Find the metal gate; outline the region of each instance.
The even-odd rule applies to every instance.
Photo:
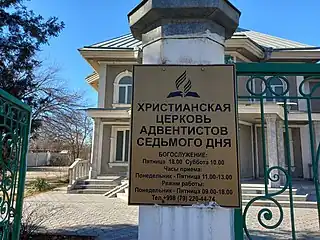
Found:
[[[255,141],[261,143],[259,154],[256,145],[255,158],[260,158],[254,162],[260,166],[254,169],[261,171],[253,177],[263,179],[264,191],[250,200],[241,211],[237,211],[235,215],[235,227],[237,239],[243,239],[243,235],[249,239],[254,239],[253,235],[248,226],[249,217],[248,212],[255,203],[265,201],[270,203],[270,205],[261,206],[254,219],[261,228],[267,230],[276,230],[284,221],[284,208],[277,199],[284,191],[288,192],[289,202],[288,208],[290,223],[290,234],[292,239],[298,239],[296,230],[293,194],[293,169],[296,169],[291,148],[290,127],[292,123],[305,125],[308,134],[307,145],[308,149],[303,151],[310,153],[309,166],[308,171],[316,192],[318,221],[320,224],[320,199],[319,176],[320,141],[320,127],[318,128],[315,121],[320,120],[320,64],[254,63],[236,63],[237,75],[239,114],[240,120],[248,112],[247,117],[260,126],[259,135]],[[268,126],[277,126],[281,125],[277,133]],[[283,183],[274,191],[270,184],[276,186],[281,182]],[[277,137],[276,145],[270,136]],[[278,220],[272,221],[276,214]],[[274,161],[275,156],[279,162]],[[267,126],[268,120],[271,125]],[[283,130],[283,134],[278,133]],[[272,150],[272,146],[277,148]],[[271,204],[275,208],[270,208]]]
[[[18,240],[20,235],[20,227],[22,215],[23,198],[26,170],[26,158],[28,146],[28,139],[30,127],[30,122],[31,110],[29,106],[23,103],[4,91],[0,89],[0,146],[1,144],[0,153],[0,206],[0,239],[5,240],[9,239]]]

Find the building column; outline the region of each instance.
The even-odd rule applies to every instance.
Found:
[[[277,142],[278,160],[279,166],[286,170],[285,156],[284,137],[283,132],[284,134],[284,130],[283,126],[284,124],[282,120],[279,120],[275,123],[277,123]],[[281,185],[284,185],[286,181],[286,177],[284,173],[281,171],[279,171],[280,177],[280,179],[279,180]]]
[[[317,152],[320,142],[320,121],[314,121],[313,124],[314,129],[314,133],[315,149],[315,159],[316,161],[316,156]],[[320,173],[320,163],[318,163],[318,177]],[[311,169],[312,173],[312,177],[313,175],[313,169]]]
[[[276,123],[277,119],[275,115],[266,115],[265,117],[266,121],[267,141],[266,140],[267,150],[268,164],[269,168],[276,166],[279,166],[278,157],[278,153],[277,148],[278,150],[277,139],[277,127]],[[273,188],[281,187],[280,186],[280,181],[278,181],[274,182],[269,180],[269,185]],[[278,175],[279,171],[275,169],[276,170],[272,170],[268,177],[270,176],[271,179],[274,179],[273,175]]]
[[[310,169],[311,171],[313,170],[309,168],[312,161],[312,157],[311,150],[309,125],[305,125],[300,127],[300,136],[301,146],[302,156],[303,174],[303,178],[306,179],[310,179],[312,175],[312,173],[310,175]]]
[[[107,69],[107,65],[104,63],[100,63],[99,70],[99,74],[98,91],[98,108],[105,108],[106,96],[106,87]]]
[[[240,13],[230,2],[225,0],[205,1],[183,0],[185,1],[169,0],[147,0],[140,3],[129,15],[129,19],[133,36],[143,41],[143,64],[165,64],[188,65],[224,64],[225,52],[224,50],[225,40],[231,37],[238,26]],[[220,207],[213,207],[209,205],[207,206],[199,205],[187,207],[177,206],[139,206],[139,240],[175,240],[198,239],[223,239],[230,240],[235,239],[234,224],[234,210]],[[205,14],[210,12],[215,14]]]
[[[89,179],[95,179],[100,174],[101,168],[101,160],[102,144],[100,144],[103,136],[102,135],[101,130],[103,126],[100,118],[95,118],[94,121],[93,131],[92,146],[90,165],[89,175]]]

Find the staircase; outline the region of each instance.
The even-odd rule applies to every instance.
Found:
[[[263,184],[241,184],[242,189],[242,203],[244,208],[249,202],[249,201],[256,197],[264,195],[265,190]],[[308,201],[308,194],[297,194],[298,190],[296,189],[292,189],[292,195],[295,208],[308,208],[317,209],[317,202],[313,201]],[[289,189],[288,189],[281,194],[273,197],[277,200],[282,207],[290,207]],[[275,205],[272,201],[266,200],[258,200],[254,202],[253,201],[252,206],[275,207]],[[127,202],[128,202],[128,188],[126,188],[112,195]],[[273,193],[278,191],[282,189],[276,188],[268,188],[269,193]],[[129,180],[123,180],[122,183],[123,184]]]
[[[241,184],[242,196],[241,195],[242,199],[243,206],[246,206],[253,198],[264,195],[265,191],[264,186],[263,184]],[[317,207],[317,202],[313,201],[308,201],[308,194],[296,194],[299,192],[298,189],[292,189],[292,192],[293,204],[295,208],[312,208],[316,209]],[[283,207],[290,207],[290,198],[289,189],[286,189],[284,192],[279,195],[274,196],[273,198],[278,201],[279,204]],[[275,207],[275,205],[272,201],[268,200],[258,200],[254,202],[253,201],[252,206],[254,206]],[[269,193],[274,193],[281,190],[280,188],[270,188],[268,189]]]
[[[75,194],[100,194],[102,195],[108,192],[121,184],[121,181],[123,177],[117,176],[98,176],[98,178],[94,179],[78,180],[74,186],[73,187],[73,188],[68,190],[68,193]]]
[[[109,198],[118,198],[128,202],[128,180],[123,177],[119,176],[99,176],[97,179],[77,180],[72,189],[68,189],[68,193],[79,194],[98,194],[103,195]],[[252,199],[256,197],[263,196],[265,192],[264,184],[250,183],[241,183],[242,196],[241,194],[243,206],[244,208]],[[292,196],[295,209],[296,208],[308,208],[317,209],[317,202],[311,196],[313,192],[300,191],[295,187],[292,191]],[[283,207],[290,207],[290,198],[289,189],[287,189],[282,193],[273,197]],[[275,205],[272,201],[268,200],[257,200],[250,205],[254,206],[275,207]],[[269,193],[274,193],[281,190],[280,188],[268,188]]]

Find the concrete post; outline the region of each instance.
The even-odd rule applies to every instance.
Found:
[[[266,115],[267,116],[265,116],[267,128],[266,126],[267,136],[267,142],[266,140],[267,150],[268,162],[269,168],[276,166],[279,166],[278,160],[277,143],[277,131],[276,120],[276,116],[270,115]],[[279,187],[280,187],[280,181],[270,181],[270,186],[274,188]],[[272,176],[279,174],[279,171],[275,169],[268,175],[272,178],[270,179],[276,179]]]
[[[285,159],[285,155],[284,138],[284,124],[282,120],[279,120],[276,122],[277,126],[277,142],[278,158],[279,166],[285,169],[286,169]],[[280,183],[281,185],[285,184],[286,180],[286,178],[285,174],[281,171],[279,171],[280,177]]]
[[[181,65],[224,64],[224,47],[225,39],[230,38],[238,26],[240,12],[226,0],[145,0],[136,7],[129,15],[129,20],[132,32],[135,37],[143,41],[143,64],[176,64]],[[234,210],[217,207],[202,206],[182,207],[139,206],[139,240],[165,240],[226,239],[224,240],[234,239]]]
[[[97,178],[98,172],[98,166],[99,150],[99,140],[101,136],[100,135],[101,120],[98,118],[94,119],[94,120],[92,144],[92,150],[91,155],[89,175],[89,179],[93,179]]]
[[[313,123],[314,127],[315,147],[315,155],[317,152],[317,150],[319,146],[320,142],[320,121],[314,121]],[[318,176],[320,172],[320,163],[318,166]],[[312,175],[313,177],[313,173],[312,171]],[[313,172],[313,169],[312,170]]]
[[[310,174],[310,169],[312,172],[312,168],[311,170],[310,165],[312,161],[312,159],[310,139],[309,125],[305,125],[300,127],[300,135],[301,145],[302,155],[303,171],[303,175],[304,179],[310,179],[312,176],[312,174]]]

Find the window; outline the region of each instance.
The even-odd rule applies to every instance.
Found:
[[[132,85],[132,78],[128,76],[126,76],[122,78],[119,83],[119,96],[118,103],[123,104],[131,104]]]
[[[113,103],[116,104],[120,105],[123,104],[131,104],[132,90],[132,73],[127,70],[126,71],[119,73],[114,82],[114,92]]]
[[[129,137],[130,131],[128,130],[123,130],[118,129],[117,131],[116,129],[116,134],[115,153],[115,162],[128,162],[129,156]]]
[[[266,94],[265,94],[267,98],[265,99],[268,101],[278,102],[282,101],[282,100],[278,98],[274,98],[274,96],[278,96],[283,95],[283,94],[286,90],[287,89],[286,82],[285,82],[280,78],[276,77],[272,77],[270,78],[269,79],[269,84],[270,88],[266,89]]]

